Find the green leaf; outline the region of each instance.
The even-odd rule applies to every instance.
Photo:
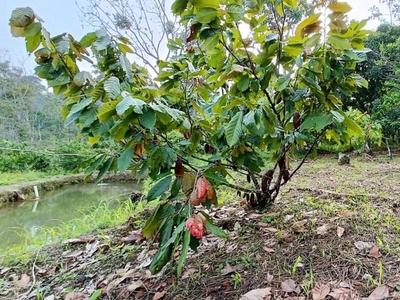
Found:
[[[171,189],[171,196],[168,198],[174,197],[178,194],[181,188],[182,184],[182,178],[176,178],[173,183]]]
[[[206,38],[201,45],[201,48],[206,51],[209,51],[215,49],[215,48],[218,44],[219,40],[219,31],[218,31],[211,36]]]
[[[132,158],[134,154],[134,150],[132,146],[130,144],[128,147],[121,155],[118,159],[118,170],[119,172],[123,172],[128,169],[129,166],[132,160]]]
[[[183,12],[184,12],[187,7],[189,1],[187,0],[175,0],[172,5],[171,8],[172,12],[175,14],[179,15]]]
[[[110,99],[116,99],[121,92],[119,79],[117,77],[113,76],[112,76],[105,81],[104,85],[104,89],[107,93]]]
[[[338,3],[333,3],[328,6],[329,9],[332,10],[333,13],[347,13],[352,10],[352,8],[348,3],[344,2],[336,2]]]
[[[250,79],[248,75],[249,74],[244,74],[246,75],[241,76],[238,81],[237,85],[238,89],[242,92],[246,91],[249,87],[250,83]]]
[[[214,20],[217,16],[217,11],[215,8],[207,7],[199,10],[196,15],[196,20],[201,23],[206,24],[207,24]]]
[[[42,34],[41,33],[42,26],[41,23],[35,22],[25,27],[23,36],[25,37],[29,37],[34,36]]]
[[[231,120],[227,125],[225,129],[225,133],[227,142],[230,147],[234,145],[238,142],[240,138],[242,133],[243,119],[243,112],[239,111]]]
[[[222,0],[189,0],[197,10],[199,10],[203,8],[209,7],[217,9],[218,8],[221,1]]]
[[[73,80],[74,84],[80,87],[86,84],[86,81],[89,81],[90,84],[94,86],[95,84],[95,82],[91,74],[92,73],[90,73],[86,71],[81,71],[74,76]]]
[[[122,52],[121,53],[125,55],[125,54],[130,53],[134,53],[134,52],[128,45],[121,43],[117,43],[117,45],[118,49]]]
[[[216,226],[208,219],[206,223],[206,229],[218,237],[223,239],[227,239],[228,236],[227,235],[220,227]]]
[[[143,228],[142,232],[143,236],[147,239],[150,239],[155,231],[156,231],[161,223],[161,218],[164,212],[164,205],[166,204],[158,204],[146,222]]]
[[[307,48],[311,48],[315,46],[320,42],[322,34],[320,33],[316,33],[307,39],[304,43],[304,47]]]
[[[173,176],[169,175],[165,177],[156,182],[151,188],[148,193],[147,197],[147,201],[151,201],[162,195],[169,187],[171,182],[172,177]]]
[[[311,115],[306,118],[305,119],[300,126],[301,130],[314,129],[318,132],[319,132],[327,126],[331,124],[333,120],[333,116],[330,114],[328,114],[316,113]]]
[[[120,101],[116,107],[116,111],[119,116],[121,116],[131,107],[133,107],[133,111],[138,114],[142,114],[143,112],[142,110],[143,108],[146,104],[147,103],[139,99],[135,99],[131,97],[133,96],[128,95],[130,96],[126,96],[122,101]]]
[[[232,4],[227,6],[226,11],[232,19],[233,21],[237,22],[243,19],[245,13],[245,9],[244,6],[234,5],[236,4]]]
[[[328,43],[330,43],[334,48],[342,50],[349,49],[351,46],[350,42],[348,39],[342,38],[338,36],[333,35],[328,38]]]
[[[91,96],[93,101],[94,101],[98,100],[102,98],[104,94],[104,82],[99,82],[95,87],[92,92]]]
[[[145,112],[145,113],[140,116],[139,120],[141,125],[146,128],[149,129],[153,129],[157,121],[156,114],[153,110],[149,109]]]
[[[103,289],[97,289],[97,290],[93,292],[94,293],[90,296],[89,300],[96,300],[100,297],[103,292]]]
[[[279,78],[278,77],[277,84],[277,89],[278,91],[282,91],[286,89],[288,86],[290,82],[291,78],[290,79],[290,74],[286,74],[288,75],[283,76]]]
[[[26,48],[29,53],[31,53],[35,51],[39,46],[40,45],[42,40],[41,38],[41,34],[37,34],[37,35],[30,36],[26,38]]]
[[[113,163],[114,159],[113,157],[110,157],[103,165],[100,169],[98,174],[95,180],[95,183],[97,183],[101,181],[105,175],[110,169]]]
[[[80,101],[72,106],[70,111],[67,117],[66,116],[65,126],[69,126],[70,125],[81,115],[81,111],[85,108],[90,105],[92,101],[91,100],[90,98],[87,98]]]
[[[361,127],[353,120],[347,116],[348,115],[343,114],[344,118],[343,123],[347,128],[347,131],[351,136],[360,137],[364,136],[364,133]]]
[[[87,48],[91,46],[97,39],[98,38],[95,32],[91,32],[87,34],[78,42],[82,45],[82,46]]]
[[[189,247],[190,241],[190,232],[187,230],[186,230],[183,236],[182,250],[181,251],[177,267],[177,275],[179,278],[182,274],[183,266],[186,259]]]
[[[111,39],[106,30],[104,29],[98,29],[100,30],[96,30],[95,35],[96,33],[97,38],[93,45],[97,51],[106,50],[108,45],[111,43]]]
[[[98,119],[102,122],[108,121],[115,113],[115,108],[118,103],[118,101],[113,101],[111,102],[107,102],[102,105],[98,110]]]
[[[122,53],[121,53],[119,57],[119,61],[122,68],[126,75],[126,78],[129,80],[131,80],[133,76],[132,66],[131,63],[126,56]]]

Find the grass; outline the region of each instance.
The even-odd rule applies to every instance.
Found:
[[[65,176],[65,175],[53,173],[34,171],[27,170],[27,171],[15,173],[10,173],[6,172],[4,173],[0,173],[0,186],[3,185],[8,185],[26,182],[31,181],[41,180],[44,179],[57,178]]]

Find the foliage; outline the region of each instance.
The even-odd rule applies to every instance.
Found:
[[[25,37],[28,52],[34,52],[38,65],[36,72],[56,93],[64,96],[64,116],[67,124],[78,123],[92,145],[112,140],[124,146],[120,154],[100,154],[93,160],[88,172],[99,169],[99,179],[108,171],[125,171],[131,164],[139,179],[147,173],[154,182],[148,193],[148,200],[159,198],[160,202],[144,226],[143,233],[147,238],[158,236],[160,245],[149,268],[154,273],[160,271],[182,243],[177,269],[180,274],[189,247],[195,250],[200,241],[185,229],[185,222],[196,215],[198,202],[207,207],[218,204],[215,191],[218,186],[227,186],[244,192],[250,207],[266,208],[276,199],[282,186],[296,173],[321,139],[334,129],[344,142],[350,142],[351,138],[362,135],[362,129],[342,111],[341,95],[351,95],[358,87],[367,86],[367,82],[354,72],[357,63],[367,59],[362,40],[370,33],[363,28],[367,22],[347,21],[346,14],[351,8],[347,3],[322,3],[329,12],[329,31],[322,37],[319,14],[312,15],[298,24],[293,35],[286,35],[286,14],[297,7],[298,1],[252,0],[244,2],[231,0],[176,0],[171,8],[191,30],[185,45],[179,40],[172,41],[183,51],[168,61],[158,61],[160,72],[154,81],[144,69],[130,63],[127,56],[129,45],[125,38],[110,36],[104,29],[89,33],[79,41],[67,34],[51,37],[30,8],[20,8],[13,11],[10,22],[13,35]],[[188,227],[196,226],[196,236],[205,228],[220,237],[225,237],[225,233],[213,224],[210,216],[200,211],[205,219],[205,223],[188,223]],[[89,50],[94,54],[100,74],[97,78],[85,71],[80,71],[78,63],[82,59],[89,60]],[[249,188],[229,183],[226,178],[235,177],[235,172],[246,175],[253,187]],[[304,154],[299,164],[290,172],[288,163],[289,156],[299,149]],[[266,25],[266,9],[277,17],[275,27]],[[265,172],[267,151],[273,167]]]
[[[385,83],[389,80],[398,80],[399,76],[396,72],[400,66],[400,26],[393,26],[385,24],[379,26],[375,32],[369,35],[365,42],[365,44],[371,51],[367,53],[367,60],[366,60],[358,65],[357,70],[369,83],[368,88],[361,88],[352,99],[348,99],[347,104],[364,112],[372,113],[373,105],[371,104],[385,93]]]
[[[25,70],[11,65],[8,61],[0,59],[0,109],[2,112],[0,119],[0,140],[5,140],[16,143],[21,142],[28,142],[32,145],[37,146],[57,140],[66,140],[74,138],[78,132],[76,127],[73,126],[67,129],[62,125],[60,114],[60,98],[48,93],[38,77],[25,75]]]
[[[331,152],[343,152],[351,150],[361,150],[364,148],[367,152],[371,152],[371,147],[379,147],[382,142],[382,127],[380,123],[372,119],[370,115],[366,113],[363,113],[359,110],[350,108],[345,112],[348,117],[352,119],[362,128],[363,132],[363,136],[352,137],[350,143],[345,144],[341,142],[341,138],[333,131],[329,130],[327,131],[326,140],[319,145],[318,149]]]
[[[0,172],[4,173],[9,172],[21,172],[34,171],[54,173],[55,172],[71,172],[79,169],[85,160],[86,160],[93,155],[93,150],[87,148],[84,144],[77,142],[55,144],[54,149],[43,149],[32,147],[27,143],[13,143],[6,141],[0,141]]]
[[[381,97],[377,99],[373,102],[373,109],[374,113],[373,118],[381,124],[383,133],[385,137],[390,138],[391,141],[397,143],[395,144],[400,144],[400,83],[393,81],[388,81],[385,85],[384,89],[385,93]]]

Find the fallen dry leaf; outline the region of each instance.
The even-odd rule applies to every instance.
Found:
[[[389,297],[389,287],[385,285],[384,285],[377,287],[370,295],[366,300],[383,300]]]
[[[159,292],[155,293],[155,294],[152,300],[158,300],[163,298],[166,293],[166,291],[162,291],[164,292]]]
[[[138,280],[133,282],[127,286],[121,289],[121,290],[117,297],[117,300],[121,300],[128,299],[131,294],[136,290],[141,287],[144,287],[144,285],[142,281]],[[108,290],[108,287],[107,288]]]
[[[331,296],[333,299],[338,300],[349,300],[351,296],[351,290],[347,288],[336,288],[328,295]]]
[[[26,274],[22,274],[19,280],[18,285],[19,288],[24,288],[28,286],[31,280],[31,278]]]
[[[271,248],[266,247],[262,247],[263,250],[268,253],[272,253],[276,251],[275,250]]]
[[[129,232],[129,235],[122,238],[121,239],[120,241],[123,243],[134,243],[139,242],[143,240],[144,240],[144,238],[142,234],[142,230],[137,230]]]
[[[382,256],[382,253],[381,255],[379,247],[375,246],[373,246],[370,250],[369,254],[368,255],[369,257],[378,258]]]
[[[93,254],[97,251],[99,247],[100,241],[96,240],[98,241],[94,241],[96,242],[86,244],[85,251],[87,257],[89,257],[93,256]]]
[[[262,300],[266,298],[267,296],[271,295],[271,288],[266,288],[262,289],[255,289],[248,292],[241,297],[240,300]]]
[[[55,299],[55,295],[50,295],[46,297],[45,296],[44,300],[54,300]]]
[[[337,234],[339,238],[343,236],[345,229],[342,227],[338,226],[337,229]]]
[[[321,300],[325,299],[325,297],[329,294],[330,290],[330,289],[329,285],[321,285],[317,283],[313,289],[312,292],[313,300]]]
[[[300,289],[297,283],[292,279],[287,279],[281,283],[281,288],[284,292],[288,293],[297,292],[295,293],[300,293]]]
[[[189,268],[191,269],[186,270],[183,274],[181,278],[182,279],[186,279],[190,277],[190,275],[195,274],[193,273],[197,272],[197,269]]]
[[[243,266],[239,264],[234,266],[229,265],[231,264],[226,264],[225,268],[221,270],[221,275],[226,275],[234,273],[238,271],[241,271],[243,268]]]
[[[323,235],[327,234],[329,229],[329,225],[325,224],[324,225],[317,227],[316,231],[318,235]]]
[[[373,244],[368,242],[358,241],[354,243],[355,247],[360,250],[362,250],[369,249],[373,247]]]
[[[89,296],[82,293],[71,292],[66,295],[65,300],[88,300],[89,298]]]

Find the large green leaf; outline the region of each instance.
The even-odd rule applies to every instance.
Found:
[[[138,114],[142,114],[143,112],[142,110],[143,108],[146,104],[147,103],[139,99],[135,99],[131,97],[133,96],[128,95],[121,101],[120,101],[116,107],[116,111],[119,116],[121,116],[131,107],[133,107],[133,111]]]
[[[87,34],[78,42],[84,47],[90,47],[97,39],[98,38],[95,32],[91,32]]]
[[[154,200],[161,195],[166,192],[170,185],[172,177],[173,176],[169,175],[163,178],[162,178],[153,185],[149,191],[147,196],[147,200],[150,201]]]
[[[115,108],[118,103],[118,101],[114,101],[110,102],[107,102],[105,103],[99,108],[98,113],[98,117],[100,121],[105,122],[103,121],[108,121],[115,113]]]
[[[116,99],[121,92],[120,83],[118,78],[114,76],[112,76],[105,81],[104,85],[104,89],[107,93],[108,97],[112,99]]]
[[[154,210],[152,212],[150,216],[147,220],[142,230],[142,233],[145,238],[150,239],[161,223],[162,219],[161,218],[164,212],[164,205],[166,204],[158,204]]]
[[[244,17],[245,11],[245,10],[244,6],[234,5],[236,4],[232,4],[227,6],[226,11],[232,19],[232,20],[236,22],[240,21]]]
[[[247,90],[249,87],[250,83],[250,79],[248,75],[249,74],[243,74],[239,79],[237,85],[238,90],[243,92]]]
[[[95,180],[95,183],[97,183],[101,181],[105,175],[110,169],[114,161],[114,159],[115,158],[111,157],[107,159],[107,160],[100,169],[98,174]]]
[[[327,126],[331,124],[333,120],[333,114],[328,114],[316,113],[309,116],[302,122],[301,126],[301,130],[315,129],[318,132],[325,128]]]
[[[180,15],[186,8],[188,4],[189,0],[175,0],[172,5],[171,8],[172,12],[175,14]]]
[[[364,133],[361,127],[353,120],[347,116],[348,115],[343,114],[344,118],[343,123],[347,128],[347,132],[352,136],[358,137],[362,137],[364,134]]]
[[[148,129],[153,129],[156,123],[157,119],[156,114],[153,110],[149,109],[146,112],[140,116],[139,120],[141,125],[144,127]]]
[[[123,172],[128,169],[129,166],[132,160],[133,154],[134,156],[134,151],[133,147],[129,145],[128,147],[121,155],[118,159],[118,170],[119,172]]]
[[[205,24],[209,23],[214,20],[217,16],[217,11],[215,8],[207,7],[205,8],[200,9],[196,15],[196,20],[201,23]]]
[[[177,268],[177,273],[178,277],[180,277],[182,273],[183,265],[186,259],[189,247],[190,241],[190,232],[186,230],[183,236],[183,240],[182,249],[179,258]]]
[[[226,126],[225,130],[225,134],[227,142],[227,143],[230,147],[234,145],[239,141],[242,134],[243,120],[243,113],[244,112],[240,111],[236,113],[236,114]]]
[[[212,220],[207,220],[206,225],[206,229],[215,235],[220,238],[226,239],[228,237],[226,233],[219,227],[215,225],[210,221]]]

